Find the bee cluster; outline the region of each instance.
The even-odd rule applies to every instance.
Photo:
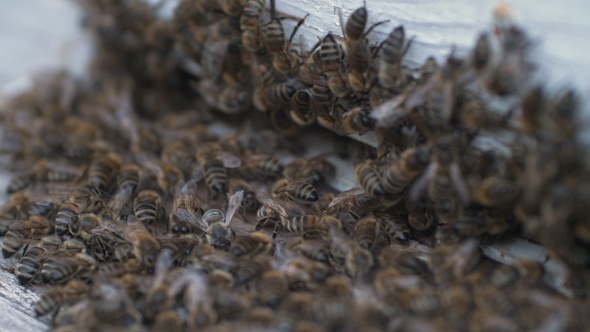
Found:
[[[402,61],[412,43],[400,25],[380,44],[372,46],[366,35],[379,23],[367,28],[368,14],[364,6],[354,11],[343,25],[343,42],[330,32],[309,50],[293,42],[302,18],[287,39],[281,18],[265,13],[265,0],[180,0],[171,19],[158,14],[159,8],[138,0],[77,0],[85,11],[84,26],[93,33],[96,49],[87,77],[79,79],[64,73],[46,75],[3,107],[0,147],[14,176],[7,187],[8,201],[0,210],[3,257],[17,257],[13,270],[21,285],[47,284],[34,310],[39,317],[52,314],[55,330],[115,331],[246,330],[324,331],[471,330],[499,331],[579,329],[589,323],[586,317],[590,259],[590,225],[585,204],[589,197],[587,150],[580,137],[580,96],[572,89],[553,96],[533,82],[532,41],[504,7],[497,8],[494,33],[482,33],[468,59],[451,53],[441,66],[431,57],[416,71]],[[354,164],[358,188],[338,193],[325,182],[336,173],[326,154],[304,159],[301,137],[324,127],[339,136],[376,132],[379,142],[377,148],[360,148],[344,137],[333,149]],[[549,253],[569,267],[566,284],[573,297],[567,298],[548,286],[544,263],[523,259],[502,265],[483,256],[479,246],[520,236],[543,243]],[[221,134],[214,129],[219,122],[239,129],[233,134]]]

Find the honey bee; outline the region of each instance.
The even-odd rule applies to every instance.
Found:
[[[382,182],[380,171],[373,161],[369,160],[365,160],[355,166],[355,177],[357,181],[366,194],[373,196],[384,196],[386,193],[383,187]]]
[[[458,201],[464,206],[470,202],[469,193],[462,179],[460,167],[457,161],[458,160],[456,143],[448,137],[439,137],[434,144],[432,153],[433,159],[421,176],[414,184],[410,190],[409,197],[411,201],[416,202],[426,188],[429,198],[436,203],[442,203],[452,201],[452,197],[457,197]]]
[[[356,92],[366,90],[371,82],[369,75],[371,54],[366,36],[373,28],[388,21],[379,22],[371,26],[365,33],[365,29],[368,18],[368,13],[366,7],[364,6],[354,10],[344,26],[341,12],[339,12],[340,16],[341,25],[345,39],[344,45],[345,53],[347,58],[348,82],[349,86]]]
[[[249,169],[251,169],[251,173],[255,173],[254,174],[264,178],[275,178],[281,175],[284,169],[283,166],[276,156],[271,154],[255,153],[246,153],[244,159],[244,166]]]
[[[235,168],[240,166],[241,162],[240,158],[225,152],[217,145],[212,143],[205,143],[197,151],[196,156],[203,174],[200,176],[204,177],[207,187],[212,191],[218,194],[226,192],[228,183],[227,168]]]
[[[263,273],[259,281],[259,300],[265,305],[267,305],[272,308],[277,308],[280,304],[283,299],[288,293],[288,285],[287,280],[283,272],[275,270],[271,270]]]
[[[272,192],[273,196],[287,200],[295,201],[299,203],[306,204],[310,204],[318,200],[319,196],[315,187],[307,182],[302,180],[296,181],[290,181],[286,179],[283,179],[276,181],[272,188]]]
[[[229,249],[231,242],[235,237],[235,233],[230,226],[234,215],[242,201],[244,192],[240,190],[236,192],[229,197],[227,210],[224,214],[223,211],[213,209],[209,210],[204,214],[202,218],[197,218],[195,221],[198,228],[205,233],[207,242],[215,248],[225,250]]]
[[[180,332],[184,330],[184,323],[186,320],[187,313],[183,310],[177,309],[176,310],[170,309],[158,313],[155,317],[153,327],[153,331],[158,332]]]
[[[327,153],[325,154],[321,154],[308,159],[304,158],[296,158],[284,167],[283,174],[287,179],[292,181],[303,180],[315,184],[322,182],[328,177],[333,175],[335,171],[334,165],[326,159],[332,154]]]
[[[184,173],[182,174],[189,174],[192,168],[196,161],[195,156],[193,149],[188,142],[186,142],[183,140],[179,140],[165,145],[162,151],[161,156],[162,161],[176,167]]]
[[[88,186],[104,190],[108,188],[108,186],[111,181],[115,176],[122,163],[120,157],[113,153],[106,153],[108,154],[96,156],[89,167],[88,172]]]
[[[395,243],[402,245],[407,245],[412,238],[410,230],[406,224],[401,222],[397,222],[388,218],[380,218],[379,220],[384,233],[388,239],[390,244]]]
[[[288,239],[284,245],[284,249],[288,257],[293,255],[296,256],[303,256],[312,260],[318,261],[326,264],[329,260],[329,252],[327,247],[324,241],[322,240],[304,239],[303,237],[297,236]]]
[[[141,190],[135,199],[133,209],[134,214],[137,219],[147,225],[152,225],[157,218],[159,212],[161,201],[160,195],[156,192],[152,190]]]
[[[321,323],[322,327],[328,330],[338,329],[348,322],[348,318],[352,313],[353,306],[352,293],[352,288],[349,281],[341,277],[333,276],[327,280],[326,284],[313,296],[312,309],[313,316]]]
[[[259,232],[253,232],[249,234],[237,236],[234,241],[233,241],[229,250],[231,254],[238,257],[243,256],[252,256],[268,254],[272,253],[274,245],[272,238],[263,233]]]
[[[474,98],[473,99],[466,101],[462,106],[460,110],[460,115],[461,123],[466,127],[473,130],[478,130],[478,129],[491,131],[508,129],[509,122],[511,119],[513,109],[504,114],[486,108],[481,100]]]
[[[88,232],[93,229],[103,224],[103,221],[100,217],[93,213],[88,213],[84,214],[79,214],[68,226],[69,233],[73,236],[77,236],[84,232]]]
[[[2,254],[5,259],[7,259],[13,256],[17,253],[28,243],[28,239],[24,238],[22,235],[17,232],[11,231],[7,231],[3,238],[2,243]]]
[[[384,41],[381,48],[382,52],[382,63],[379,68],[378,76],[380,84],[387,89],[391,89],[397,93],[407,86],[409,80],[402,67],[402,62],[403,58],[411,46],[413,38],[406,42],[404,26],[400,25],[392,30],[392,31]]]
[[[306,18],[310,14],[307,14],[304,18],[300,20],[293,30],[289,39],[285,42],[285,35],[283,26],[281,20],[275,17],[265,28],[265,36],[266,48],[273,58],[272,62],[273,66],[279,73],[286,74],[291,73],[295,68],[299,66],[299,61],[296,54],[291,49],[292,40],[295,34]]]
[[[151,267],[155,264],[160,247],[160,243],[150,233],[146,228],[142,221],[135,217],[130,216],[126,225],[123,231],[124,238],[133,246],[133,253],[135,256],[144,266]]]
[[[242,32],[241,40],[245,48],[254,53],[259,51],[264,48],[264,40],[261,29],[260,23],[265,4],[265,0],[248,0],[245,5],[240,16],[240,28]]]
[[[347,191],[342,192],[334,196],[331,200],[322,210],[325,214],[337,216],[345,213],[349,214],[352,213],[356,215],[363,215],[378,207],[377,202],[372,196],[365,193],[363,189],[359,188],[354,188]]]
[[[26,220],[12,222],[8,227],[8,231],[16,235],[17,234],[22,237],[26,239],[40,239],[45,236],[50,234],[53,230],[53,226],[51,222],[45,217],[34,215],[32,215]]]
[[[197,181],[193,179],[183,184],[181,182],[176,188],[180,188],[177,192],[173,201],[172,212],[168,220],[169,224],[169,229],[172,234],[184,234],[191,233],[191,222],[194,223],[194,220],[201,217],[203,213],[202,203],[196,195],[197,193]]]
[[[13,176],[9,182],[6,188],[6,193],[10,195],[25,189],[34,183],[36,176],[34,172],[29,172]]]
[[[368,216],[357,221],[354,228],[353,234],[353,238],[363,249],[370,250],[374,250],[379,242],[382,232],[381,227],[376,218],[372,216]]]
[[[408,211],[408,225],[415,231],[424,234],[428,234],[435,229],[438,224],[437,218],[433,210],[425,208],[413,207]],[[438,208],[440,212],[443,208]]]
[[[62,305],[67,304],[75,303],[88,293],[89,289],[88,285],[78,279],[71,279],[63,287],[59,287],[48,290],[43,294],[35,305],[35,312],[37,316],[44,316],[59,309]]]
[[[333,94],[339,97],[343,97],[351,92],[345,79],[343,76],[341,59],[342,59],[340,46],[336,41],[333,35],[329,32],[322,40],[319,53],[322,61],[322,67],[328,78],[328,86]]]
[[[71,224],[77,222],[78,216],[79,213],[88,212],[93,212],[98,210],[104,206],[104,203],[101,198],[99,192],[98,194],[95,190],[86,187],[75,190],[66,202],[62,204],[57,213],[55,220],[55,232],[60,235],[65,234],[69,229]]]
[[[136,165],[123,165],[121,168],[116,180],[119,189],[107,204],[105,210],[102,214],[113,220],[118,218],[123,208],[129,201],[139,183],[139,167]]]
[[[488,207],[496,207],[509,205],[518,196],[518,189],[515,184],[508,180],[498,176],[492,176],[482,180],[480,184],[473,190],[473,200],[479,204]]]
[[[359,278],[366,275],[374,265],[374,261],[373,254],[368,250],[361,247],[358,243],[354,241],[341,229],[333,227],[329,231],[330,247],[332,255],[337,259],[343,261],[346,273],[353,278]]]
[[[349,135],[352,134],[357,134],[361,135],[369,131],[374,129],[375,120],[370,117],[370,110],[365,107],[356,107],[342,114],[342,124],[344,132]]]
[[[332,130],[333,125],[335,121],[334,117],[331,115],[334,104],[334,97],[328,85],[327,81],[327,77],[325,76],[319,76],[313,83],[311,90],[312,99],[311,103],[316,113],[316,119],[318,123],[325,128]]]
[[[538,135],[545,124],[546,99],[544,90],[542,86],[537,86],[525,94],[521,102],[522,113],[519,122],[524,133],[531,135]]]
[[[258,110],[262,112],[273,111],[275,112],[280,110],[284,106],[290,102],[292,97],[297,90],[295,86],[287,83],[277,83],[264,86],[255,90],[253,98],[253,103]]]
[[[41,268],[40,272],[43,282],[44,283],[54,285],[64,283],[74,278],[79,278],[84,279],[90,277],[97,267],[97,262],[90,256],[84,253],[80,252],[71,257],[53,256],[46,259]]]
[[[246,212],[253,212],[257,211],[260,206],[260,204],[256,198],[256,194],[250,186],[245,181],[234,179],[230,179],[230,192],[234,193],[240,190],[244,191],[244,196],[241,204],[244,208]]]
[[[315,109],[313,108],[312,101],[312,97],[310,93],[307,89],[302,89],[295,92],[291,98],[291,103],[293,106],[290,112],[290,116],[293,121],[300,126],[306,126],[310,125],[314,123],[316,119]]]
[[[235,272],[235,280],[237,285],[242,285],[247,283],[257,278],[266,271],[269,270],[271,261],[268,256],[259,255],[251,259],[247,258],[241,259],[239,263],[238,267]]]
[[[490,65],[491,59],[491,45],[488,33],[483,32],[485,33],[481,33],[476,42],[472,55],[471,59],[472,65],[476,73],[480,74]]]
[[[61,245],[61,240],[56,236],[45,236],[38,244],[28,247],[24,252],[16,267],[14,272],[20,284],[25,285],[34,280],[38,275],[40,268],[48,254],[57,250]]]

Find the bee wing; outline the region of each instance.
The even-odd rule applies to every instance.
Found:
[[[463,206],[469,205],[470,197],[469,191],[463,179],[459,165],[457,163],[453,163],[450,167],[450,177],[452,181],[454,187],[457,192],[459,199]]]
[[[224,223],[227,227],[231,223],[233,216],[237,210],[240,206],[242,201],[244,192],[243,190],[239,190],[232,195],[230,196],[226,215],[224,221]]]
[[[343,192],[337,196],[326,206],[326,210],[327,210],[346,200],[350,197],[364,194],[364,193],[363,189],[359,188],[354,188],[347,191]]]
[[[409,114],[411,108],[407,107],[404,107],[405,97],[404,95],[400,94],[375,108],[371,111],[370,116],[375,119],[378,127],[386,128],[391,127],[396,124],[399,120]]]
[[[184,209],[176,209],[174,213],[179,220],[192,224],[196,226],[202,231],[206,231],[208,227],[206,221],[205,223],[205,218],[202,217],[196,214],[195,212]]]
[[[195,180],[195,183],[203,179],[204,177],[204,172],[202,166],[201,166],[197,164],[192,170],[191,173],[191,180]]]
[[[427,186],[429,181],[435,174],[437,168],[436,163],[431,162],[427,168],[416,182],[411,186],[409,193],[409,199],[411,202],[415,202],[419,200]]]
[[[240,166],[241,166],[241,159],[238,157],[232,154],[227,152],[223,152],[221,156],[221,158],[223,162],[224,167],[229,168],[236,168]]]
[[[257,193],[257,198],[262,204],[267,206],[284,218],[288,218],[288,215],[286,211],[282,205],[277,201],[267,194],[263,193]]]

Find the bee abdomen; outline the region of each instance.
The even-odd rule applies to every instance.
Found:
[[[227,191],[227,171],[224,166],[222,162],[218,160],[213,161],[209,162],[204,165],[205,177],[205,181],[208,187],[212,190],[218,193],[223,193]]]

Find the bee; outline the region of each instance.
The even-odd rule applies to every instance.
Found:
[[[324,75],[318,77],[313,83],[311,90],[312,99],[311,102],[316,114],[316,119],[318,123],[325,128],[332,130],[335,120],[331,113],[334,106],[334,97],[327,83],[327,77]]]
[[[322,240],[305,239],[301,236],[297,236],[288,239],[284,245],[284,249],[288,256],[303,256],[312,260],[321,262],[326,264],[329,260],[329,252],[327,247],[324,241]]]
[[[53,232],[53,225],[47,218],[40,216],[35,215],[31,215],[27,220],[20,221],[16,221],[12,223],[8,226],[8,231],[18,235],[26,239],[40,239],[45,236]]]
[[[341,46],[336,41],[333,35],[329,32],[322,40],[319,53],[322,61],[322,67],[328,79],[327,83],[329,88],[333,94],[339,97],[343,97],[350,93],[350,89],[342,72],[342,65],[341,61],[342,57],[341,52]]]
[[[349,281],[341,277],[333,276],[327,280],[326,285],[314,294],[312,302],[312,312],[317,321],[321,323],[323,328],[327,330],[337,330],[343,326],[349,320],[347,319],[352,313],[353,307],[352,288]]]
[[[264,40],[260,25],[261,18],[265,7],[265,0],[248,0],[245,5],[240,16],[240,29],[242,33],[241,37],[242,43],[250,52],[257,52],[264,48]]]
[[[184,323],[187,317],[186,311],[178,309],[174,310],[170,309],[158,313],[155,317],[153,327],[153,331],[158,332],[180,332],[184,330]]]
[[[310,93],[307,89],[302,89],[296,91],[291,98],[292,107],[290,112],[290,116],[293,121],[300,126],[306,126],[310,125],[314,123],[316,119],[316,114],[312,104],[312,97]]]
[[[65,283],[74,278],[79,278],[84,279],[90,277],[97,267],[97,262],[90,256],[82,252],[76,254],[72,257],[54,256],[47,258],[43,264],[40,271],[43,283],[53,285]]]
[[[383,187],[382,183],[382,179],[380,171],[376,164],[370,160],[366,160],[361,162],[355,166],[355,177],[358,183],[364,191],[366,193],[372,196],[384,196],[386,193]]]
[[[460,167],[457,161],[458,160],[456,143],[448,137],[443,136],[437,139],[434,143],[432,154],[433,159],[420,177],[414,184],[410,190],[409,195],[410,201],[416,202],[426,188],[429,198],[436,203],[445,203],[453,200],[452,197],[457,197],[459,202],[464,206],[468,204],[470,199],[468,190],[465,185],[462,178]]]
[[[9,182],[6,188],[6,193],[10,195],[23,190],[27,188],[34,183],[37,175],[33,172],[28,172],[22,174],[13,176]]]
[[[315,184],[322,182],[328,177],[334,175],[335,171],[334,165],[327,160],[330,154],[321,154],[308,159],[304,158],[296,158],[284,167],[283,174],[287,179],[292,181],[303,180]]]
[[[152,225],[157,218],[160,207],[161,201],[160,195],[156,192],[152,190],[141,190],[138,194],[134,201],[133,211],[135,216],[139,220],[145,224]]]
[[[234,215],[242,201],[244,192],[240,190],[236,192],[229,197],[227,210],[224,214],[221,210],[212,209],[207,211],[202,217],[195,220],[197,227],[205,233],[207,242],[215,248],[225,250],[229,249],[231,242],[235,237],[235,233],[230,226]]]
[[[498,176],[492,176],[482,180],[480,184],[473,190],[473,200],[480,205],[487,207],[497,207],[509,205],[510,203],[514,201],[518,194],[518,189],[516,185],[510,181]]]
[[[185,174],[189,174],[192,168],[196,161],[196,158],[193,149],[188,142],[186,142],[183,140],[179,140],[165,145],[162,151],[161,156],[162,161],[176,167]]]
[[[62,204],[57,213],[55,220],[55,232],[60,235],[65,234],[69,229],[71,224],[76,223],[78,218],[78,214],[85,212],[93,212],[98,210],[104,206],[104,203],[101,198],[99,193],[89,188],[85,187],[80,189],[75,190],[66,202]]]
[[[187,323],[190,329],[196,329],[205,327],[214,323],[217,321],[217,314],[213,306],[214,302],[208,282],[207,277],[200,272],[193,269],[186,269],[177,279],[173,281],[169,288],[168,296],[174,298],[179,294],[183,293],[183,300],[184,306],[187,310]]]
[[[311,184],[302,180],[296,181],[290,181],[286,179],[283,179],[276,181],[272,188],[273,196],[284,199],[294,201],[300,203],[306,204],[310,204],[318,200],[319,196],[315,187]]]
[[[323,213],[336,216],[345,213],[349,214],[352,213],[356,215],[363,215],[368,213],[378,207],[378,203],[372,196],[365,193],[363,189],[359,188],[354,188],[347,191],[342,192],[333,197],[333,199],[322,209]]]
[[[277,157],[271,154],[257,153],[246,153],[244,159],[244,166],[252,171],[249,172],[264,178],[275,178],[279,176],[283,173],[284,168],[280,161],[279,161]]]
[[[437,218],[434,211],[431,209],[412,207],[408,212],[408,224],[412,230],[422,233],[427,234],[433,231],[438,224]]]
[[[128,260],[122,261],[113,262],[102,264],[96,274],[102,277],[119,277],[126,274],[133,273],[137,273],[141,271],[141,266],[137,259],[133,258],[129,258]]]
[[[104,215],[113,220],[118,218],[123,208],[129,201],[139,183],[139,166],[130,164],[122,166],[116,179],[117,183],[119,189],[107,204]]]
[[[471,58],[472,65],[476,73],[480,74],[490,65],[491,59],[491,44],[488,33],[484,32],[485,33],[481,33],[476,42]]]
[[[354,10],[344,26],[341,11],[340,14],[341,27],[343,27],[343,34],[345,38],[344,47],[347,58],[348,82],[349,86],[356,92],[366,90],[371,82],[369,74],[371,54],[366,37],[371,30],[387,21],[378,22],[372,26],[365,32],[365,28],[368,20],[368,13],[366,7],[364,6]]]
[[[249,234],[237,236],[234,241],[233,241],[229,250],[231,254],[238,257],[243,256],[254,256],[258,255],[271,254],[274,246],[272,238],[263,233],[259,232],[253,232]]]
[[[70,223],[68,228],[69,232],[72,236],[79,236],[83,232],[88,232],[104,223],[100,217],[93,213],[87,213],[85,214],[81,214]]]
[[[357,134],[361,135],[369,131],[374,129],[375,120],[370,117],[370,109],[365,107],[356,107],[350,110],[349,110],[342,115],[342,123],[343,129],[348,135],[353,134]]]
[[[291,102],[291,99],[297,90],[295,86],[287,83],[275,83],[256,89],[253,96],[253,103],[258,110],[262,112],[273,111],[275,112],[280,110],[287,104]]]
[[[341,229],[333,227],[329,231],[329,239],[331,254],[338,260],[343,260],[346,273],[353,278],[358,278],[367,274],[374,265],[374,261],[373,254],[368,250],[363,248],[356,242],[349,238],[347,234]]]
[[[241,204],[244,208],[246,212],[253,212],[257,211],[260,205],[256,197],[256,193],[255,193],[250,185],[244,181],[235,179],[230,179],[230,192],[234,193],[240,190],[244,191],[244,196]]]
[[[379,223],[374,216],[368,216],[357,221],[354,228],[353,235],[353,239],[364,249],[370,250],[374,250],[378,243],[381,236],[382,231]]]
[[[302,18],[294,28],[287,42],[285,39],[285,32],[281,20],[275,17],[265,28],[265,34],[266,50],[271,54],[273,67],[281,74],[287,74],[293,71],[293,70],[300,65],[295,53],[291,50],[291,45],[293,37],[306,18],[309,14]]]
[[[399,244],[404,245],[408,244],[412,237],[410,230],[406,224],[400,221],[391,220],[388,218],[379,218],[380,225],[385,235],[388,239],[390,244],[395,243]]]
[[[270,258],[266,256],[259,255],[251,259],[247,258],[241,259],[237,268],[234,275],[235,279],[237,285],[243,285],[253,280],[254,280],[266,271],[270,270]]]
[[[88,186],[100,189],[106,189],[111,181],[115,176],[122,163],[120,157],[113,153],[106,153],[108,154],[96,156],[89,167],[88,172],[88,180],[87,182]]]
[[[400,25],[392,30],[392,31],[383,42],[381,47],[382,53],[382,63],[379,68],[378,76],[380,84],[387,89],[390,89],[396,92],[399,92],[407,86],[409,80],[407,75],[403,72],[402,63],[403,58],[409,49],[413,41],[413,38],[406,42],[404,26]]]
[[[220,146],[212,143],[206,143],[199,148],[196,154],[197,159],[201,168],[206,185],[212,191],[218,194],[226,192],[228,183],[227,168],[235,168],[240,166],[241,162],[240,158],[231,154],[222,151]]]
[[[56,236],[45,236],[38,244],[28,247],[24,252],[16,267],[14,272],[20,284],[25,285],[34,280],[38,275],[40,268],[48,254],[57,250],[62,245],[60,238]]]
[[[283,272],[275,270],[271,270],[263,273],[259,281],[259,299],[263,304],[268,306],[274,309],[278,307],[283,299],[285,298],[288,292],[288,285],[287,280]]]
[[[168,220],[169,224],[169,229],[172,234],[184,234],[191,233],[191,222],[202,216],[203,212],[202,203],[197,196],[197,181],[193,179],[185,183],[180,182],[177,186],[178,189],[173,201],[172,212]]]
[[[44,316],[59,309],[62,305],[67,304],[75,303],[88,293],[89,289],[88,285],[78,279],[71,279],[62,287],[58,287],[47,290],[40,298],[35,305],[35,312],[37,316]]]
[[[461,123],[467,128],[474,130],[478,130],[478,129],[491,131],[508,129],[509,122],[511,119],[513,109],[504,114],[486,108],[481,100],[474,98],[473,99],[466,101],[462,106],[460,110],[460,115]]]
[[[145,266],[150,267],[154,266],[160,248],[160,244],[157,239],[152,236],[141,220],[130,216],[126,225],[123,231],[124,238],[132,245],[134,256]]]
[[[544,90],[542,86],[538,86],[526,93],[521,102],[522,113],[519,121],[523,132],[530,135],[538,135],[545,125],[546,115],[545,113],[546,109],[546,98]]]
[[[19,232],[11,231],[7,231],[3,238],[2,243],[2,256],[7,259],[13,256],[17,253],[28,243],[28,239],[22,236]]]

